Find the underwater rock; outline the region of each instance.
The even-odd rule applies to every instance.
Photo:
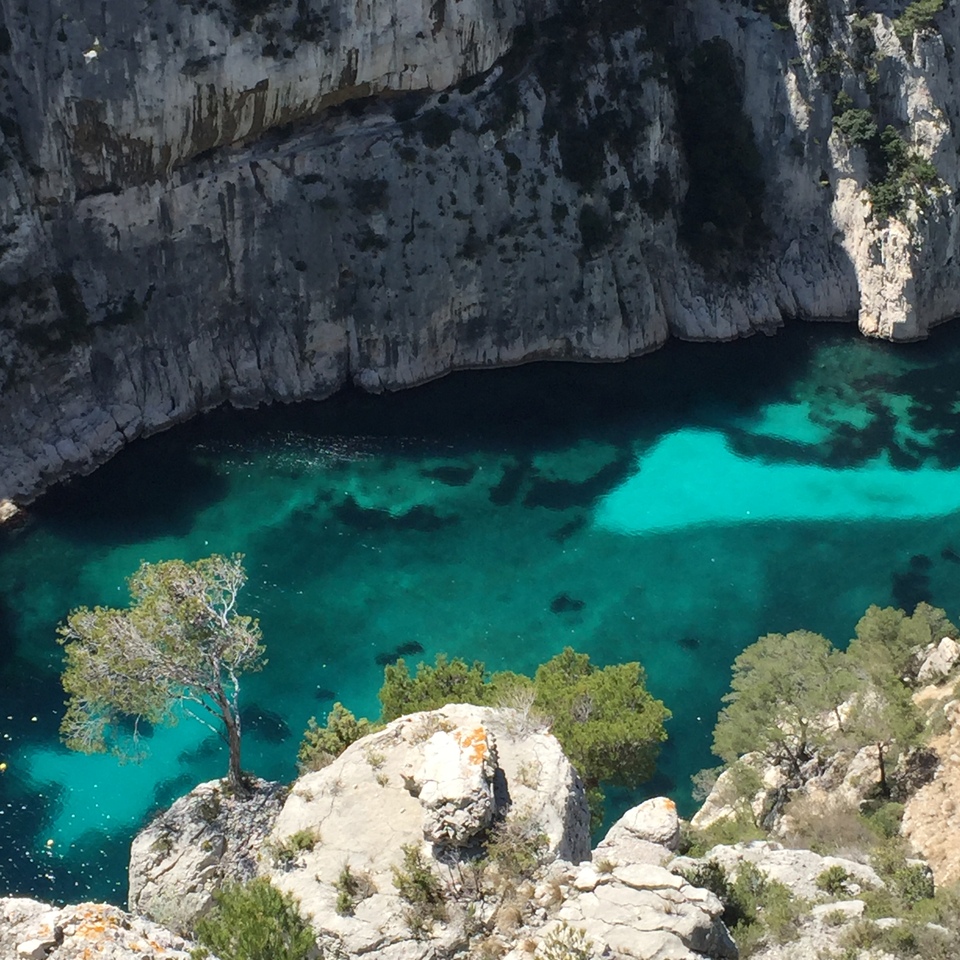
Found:
[[[577,612],[581,610],[586,606],[585,601],[572,597],[565,593],[561,593],[554,598],[550,604],[550,611],[557,614],[572,612]]]

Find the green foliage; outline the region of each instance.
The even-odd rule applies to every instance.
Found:
[[[841,865],[833,865],[820,873],[816,879],[816,886],[821,890],[834,897],[838,897],[846,894],[845,885],[851,876]]]
[[[864,813],[864,818],[872,830],[882,839],[889,839],[899,836],[904,810],[904,804],[890,801],[883,803],[873,811]]]
[[[322,839],[317,829],[301,829],[288,836],[283,840],[271,846],[269,851],[275,863],[282,866],[290,866],[296,860],[300,853],[311,851]]]
[[[931,899],[934,895],[934,883],[929,870],[925,865],[911,862],[907,859],[905,842],[899,837],[893,837],[881,843],[874,852],[871,858],[871,862],[877,872],[886,882],[889,890],[897,899],[899,906],[898,915],[923,900]]]
[[[403,658],[395,664],[386,666],[384,674],[384,683],[379,693],[382,709],[381,720],[386,723],[407,713],[436,709],[450,703],[472,703],[482,705],[487,703],[486,675],[484,665],[478,661],[469,666],[460,657],[449,661],[444,654],[439,654],[434,667],[421,663],[417,667],[416,676],[412,678]]]
[[[191,563],[180,560],[143,564],[128,581],[131,603],[126,609],[80,607],[72,611],[58,629],[66,660],[62,683],[69,700],[60,731],[68,747],[92,753],[112,749],[120,755],[138,755],[140,722],[174,722],[177,705],[188,713],[203,710],[221,724],[230,750],[229,781],[238,794],[245,790],[240,764],[239,674],[262,667],[259,623],[236,612],[237,596],[246,579],[240,554],[230,558],[215,555]]]
[[[226,886],[214,894],[215,906],[211,912],[197,921],[196,936],[199,942],[222,960],[304,960],[314,954],[315,938],[310,927],[300,915],[297,902],[290,896],[279,891],[266,879],[258,878],[245,885]]]
[[[380,694],[384,723],[410,712],[435,709],[451,702],[466,702],[481,705],[495,705],[533,687],[535,710],[551,719],[551,730],[590,788],[604,781],[632,787],[652,776],[660,745],[666,738],[664,724],[671,713],[646,690],[644,669],[636,662],[599,668],[591,664],[588,656],[568,648],[538,668],[534,680],[507,671],[488,678],[483,664],[438,656],[434,667],[421,663],[414,678],[403,660],[385,668],[385,681]]]
[[[410,907],[405,917],[412,932],[416,937],[428,932],[433,922],[445,919],[447,914],[444,892],[439,879],[425,862],[419,847],[413,844],[406,844],[402,846],[403,860],[402,867],[393,866],[393,883],[399,895]]]
[[[588,656],[567,647],[563,652],[539,667],[535,676],[536,708],[553,719],[551,729],[589,787],[602,781],[632,787],[653,775],[661,743],[667,739],[664,724],[671,713],[646,690],[644,669],[636,662],[609,666],[602,669],[591,664]]]
[[[908,202],[912,199],[922,206],[925,202],[928,191],[939,191],[942,185],[935,168],[929,160],[910,150],[898,132],[893,127],[887,126],[881,135],[881,152],[884,159],[885,175],[883,179],[870,185],[873,213],[880,218],[896,217],[902,214]]]
[[[502,821],[493,828],[484,846],[487,859],[496,866],[499,874],[503,877],[515,881],[531,876],[541,862],[547,848],[548,838],[539,825],[528,818],[519,817]]]
[[[765,942],[783,943],[796,938],[799,919],[805,911],[806,903],[794,897],[786,886],[776,881],[769,880],[758,868],[746,860],[738,865],[735,879],[731,881],[725,870],[715,860],[710,860],[689,873],[686,878],[696,886],[704,887],[716,895],[725,908],[721,919],[730,928],[739,948],[740,956],[746,958]]]
[[[795,631],[785,635],[771,633],[745,649],[734,662],[730,693],[723,698],[726,704],[719,716],[714,733],[713,752],[729,764],[747,752],[758,751],[771,763],[785,762],[796,775],[801,764],[826,742],[823,717],[842,702],[849,689],[849,680],[828,640],[808,631]]]
[[[686,836],[688,847],[687,855],[694,857],[701,857],[716,845],[729,845],[766,838],[766,832],[756,825],[751,815],[742,814],[736,817],[727,817],[719,820],[702,830],[688,829]]]
[[[902,42],[909,42],[915,33],[933,28],[936,15],[944,10],[944,0],[915,0],[906,7],[902,16],[893,21],[893,29]]]
[[[353,915],[355,907],[357,902],[370,896],[375,893],[376,889],[370,877],[364,873],[354,873],[347,862],[345,863],[334,885],[337,891],[336,912],[341,915]]]
[[[679,86],[680,128],[689,168],[689,187],[681,210],[681,235],[695,256],[707,266],[719,265],[731,252],[755,250],[766,240],[767,231],[763,221],[764,181],[761,160],[750,121],[744,112],[741,80],[733,51],[725,40],[715,38],[698,45],[689,57],[683,81]]]
[[[564,922],[550,932],[538,949],[537,956],[540,960],[593,960],[595,955],[592,943],[582,928],[574,928]]]
[[[849,651],[852,658],[870,672],[872,679],[887,681],[907,674],[916,651],[945,636],[958,636],[957,628],[949,620],[943,610],[922,602],[916,606],[913,615],[907,616],[903,610],[887,607],[870,606],[855,628],[855,639],[850,643]],[[907,154],[906,146],[889,126],[884,135],[890,156],[898,158],[897,163],[903,162]]]
[[[866,109],[858,109],[851,106],[834,118],[834,127],[841,132],[850,143],[856,146],[864,146],[870,143],[877,137],[878,131],[877,125],[870,110]]]
[[[374,731],[376,727],[364,718],[358,719],[338,701],[328,714],[325,726],[320,728],[314,717],[310,718],[298,751],[298,767],[301,773],[318,770],[328,765],[352,743]]]

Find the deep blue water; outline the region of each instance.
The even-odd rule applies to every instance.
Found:
[[[32,508],[28,526],[0,533],[0,761],[0,891],[57,899],[100,898],[123,902],[128,840],[143,819],[200,781],[225,772],[225,755],[207,729],[188,720],[152,735],[150,756],[141,766],[69,753],[57,741],[62,702],[55,626],[73,605],[125,602],[124,578],[143,560],[243,551],[250,576],[242,610],[260,616],[270,664],[245,682],[245,766],[265,777],[290,779],[305,722],[340,700],[357,712],[375,716],[383,663],[405,644],[419,644],[427,661],[439,652],[484,660],[490,668],[529,671],[570,643],[602,663],[640,659],[652,689],[675,713],[657,779],[634,796],[616,795],[620,806],[666,792],[690,813],[689,776],[711,763],[710,734],[735,654],[763,633],[806,627],[844,644],[866,605],[932,600],[956,616],[955,588],[960,560],[959,324],[941,329],[927,343],[895,347],[863,341],[847,327],[796,324],[774,337],[708,346],[674,343],[654,355],[615,365],[542,364],[496,371],[462,373],[402,394],[376,398],[348,391],[328,401],[244,412],[220,411],[130,447],[96,473],[53,490]]]

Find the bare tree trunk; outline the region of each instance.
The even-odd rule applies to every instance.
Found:
[[[882,796],[889,797],[889,789],[886,777],[885,768],[884,748],[882,743],[877,743],[879,770],[879,785]]]
[[[225,694],[221,690],[218,694],[217,699],[226,731],[229,754],[229,762],[227,778],[228,784],[235,795],[240,798],[249,796],[250,792],[243,776],[241,764],[241,736],[239,716],[235,715]]]

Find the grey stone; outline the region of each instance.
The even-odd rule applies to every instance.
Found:
[[[225,882],[242,883],[256,876],[261,847],[280,812],[287,789],[279,784],[260,780],[253,784],[251,798],[238,799],[229,795],[220,780],[199,785],[156,818],[134,838],[130,855],[128,901],[130,909],[183,934],[192,928],[193,922],[212,906],[214,891]]]

